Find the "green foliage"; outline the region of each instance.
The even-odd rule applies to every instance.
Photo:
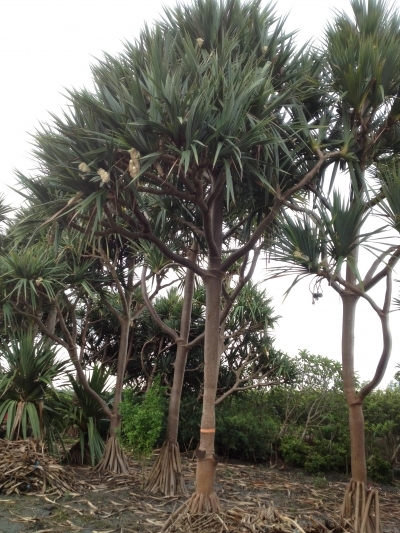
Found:
[[[217,410],[216,416],[217,422],[216,448],[218,453],[225,456],[253,461],[266,461],[271,456],[271,447],[275,436],[279,428],[279,423],[266,413],[267,401],[263,391],[250,391],[250,392],[231,397],[222,404]]]
[[[82,384],[71,375],[69,375],[72,390],[64,392],[64,396],[66,416],[66,423],[67,427],[75,427],[78,429],[82,463],[84,462],[85,452],[88,448],[92,467],[99,462],[103,454],[104,448],[104,442],[100,432],[101,421],[105,416],[99,404],[92,396],[87,393]],[[100,396],[106,403],[110,403],[111,397],[110,388],[107,382],[110,376],[110,372],[99,366],[95,365],[92,369],[88,382],[90,388]]]
[[[279,422],[276,417],[267,415],[268,403],[268,394],[262,390],[250,390],[229,397],[224,401],[216,406],[216,438],[215,443],[216,453],[221,456],[252,461],[265,461],[270,458],[273,441],[279,428]],[[180,420],[178,441],[182,450],[193,449],[198,445],[199,428],[201,416],[201,405],[194,396],[183,398],[180,413]]]
[[[304,463],[305,469],[311,473],[320,473],[333,471],[340,472],[347,472],[350,462],[350,439],[347,427],[344,427],[342,432],[336,436],[334,440],[322,439],[316,438],[311,449],[309,454]]]
[[[160,377],[156,377],[151,387],[144,395],[137,397],[131,389],[126,389],[123,394],[123,398],[120,407],[120,412],[122,419],[122,427],[120,435],[120,439],[123,446],[141,457],[149,457],[151,454],[162,432],[166,411],[166,401],[164,389],[160,384]]]
[[[365,108],[379,108],[389,98],[397,95],[399,80],[398,76],[400,61],[399,42],[398,38],[399,18],[397,13],[386,0],[352,0],[351,4],[356,21],[352,20],[350,16],[343,14],[335,19],[334,24],[330,24],[326,33],[327,57],[333,80],[333,87],[346,103],[358,113],[365,112]]]
[[[310,473],[315,474],[324,473],[332,471],[342,472],[346,472],[350,458],[350,444],[348,432],[344,431],[342,435],[337,435],[334,440],[330,440],[319,437],[313,437],[306,442],[302,438],[295,434],[287,434],[280,442],[279,449],[282,457],[285,462],[294,466],[302,467]]]
[[[374,479],[381,481],[391,481],[393,477],[393,469],[400,459],[400,450],[399,446],[400,434],[400,388],[396,387],[374,391],[371,395],[366,398],[364,404],[364,412],[366,424],[366,440],[367,464],[369,475]]]
[[[368,476],[374,480],[378,482],[384,483],[388,483],[392,482],[393,478],[393,468],[389,461],[385,459],[380,455],[379,450],[377,450],[377,453],[368,457],[367,462],[367,468]]]
[[[6,417],[6,438],[11,439],[25,438],[32,436],[37,439],[47,439],[50,448],[54,447],[57,430],[57,426],[60,427],[61,421],[55,408],[57,397],[53,383],[62,373],[66,366],[65,362],[57,361],[57,352],[49,347],[44,340],[35,340],[32,332],[22,333],[8,342],[3,342],[0,348],[0,353],[4,366],[0,375],[0,425]],[[52,391],[53,397],[51,403],[48,399]]]
[[[300,438],[296,436],[289,436],[289,435],[282,438],[280,444],[280,450],[282,454],[283,460],[294,466],[303,467],[309,450],[309,446]]]

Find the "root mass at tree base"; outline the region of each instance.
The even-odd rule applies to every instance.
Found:
[[[178,493],[187,494],[187,491],[182,473],[182,467],[178,442],[166,440],[163,444],[159,454],[153,466],[146,484],[146,490],[155,493],[160,492],[168,496],[173,496]]]
[[[96,467],[96,470],[101,472],[106,471],[110,471],[116,473],[125,474],[129,474],[128,461],[116,437],[112,435],[107,441],[103,456],[101,460]]]
[[[351,528],[354,533],[382,533],[380,517],[379,494],[377,489],[373,488],[366,489],[364,482],[358,482],[352,479],[347,486],[341,510],[341,526],[345,529]]]

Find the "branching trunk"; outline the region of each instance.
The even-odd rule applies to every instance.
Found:
[[[365,398],[380,382],[384,374],[391,352],[391,338],[389,322],[392,283],[391,278],[391,269],[386,272],[386,289],[384,305],[381,310],[365,292],[361,292],[357,289],[352,291],[346,290],[342,292],[343,310],[342,349],[344,391],[349,410],[349,423],[351,443],[351,463],[352,479],[347,488],[341,511],[341,524],[344,527],[350,523],[355,533],[381,533],[379,501],[378,491],[374,489],[368,491],[366,487],[367,481],[367,472],[365,448],[365,426],[362,406]],[[357,393],[355,389],[354,368],[354,338],[356,305],[360,295],[366,299],[380,318],[382,330],[383,348],[374,378]],[[354,287],[356,283],[354,273],[347,267],[346,282]]]
[[[363,520],[365,509],[367,478],[367,472],[365,452],[365,433],[362,400],[358,398],[355,386],[354,359],[355,316],[358,297],[351,292],[343,292],[342,297],[343,308],[342,329],[342,361],[344,392],[349,411],[349,424],[351,448],[351,465],[352,479],[347,488],[341,510],[341,520],[343,525],[350,523],[354,529],[354,533],[361,533],[360,527]],[[355,282],[353,274],[347,265],[347,280]]]

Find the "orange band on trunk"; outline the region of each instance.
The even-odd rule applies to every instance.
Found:
[[[203,433],[215,433],[215,429],[200,429],[200,432]]]

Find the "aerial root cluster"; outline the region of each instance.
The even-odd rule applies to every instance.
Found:
[[[341,526],[346,529],[350,528],[355,533],[382,533],[380,517],[379,494],[377,489],[371,488],[367,490],[364,483],[355,481],[352,478],[347,486],[341,510]]]
[[[188,520],[190,525],[192,521],[196,516],[203,520],[206,517],[210,517],[210,513],[215,514],[220,513],[221,510],[218,498],[215,492],[209,494],[203,493],[194,493],[183,505],[173,512],[162,528],[161,533],[172,531],[182,531],[179,529],[174,529],[175,525],[182,522],[182,520],[186,523]],[[191,529],[187,529],[187,531],[192,531]]]
[[[163,444],[159,454],[153,466],[146,484],[146,490],[155,493],[160,492],[168,496],[173,496],[178,493],[188,494],[182,473],[182,467],[178,442],[166,440]]]
[[[195,515],[202,513],[217,513],[221,510],[218,497],[214,491],[210,493],[194,493],[186,503],[188,510],[189,514]]]
[[[101,460],[96,467],[99,472],[110,471],[116,473],[129,474],[128,461],[116,437],[112,436],[108,438],[105,448],[103,456]]]

